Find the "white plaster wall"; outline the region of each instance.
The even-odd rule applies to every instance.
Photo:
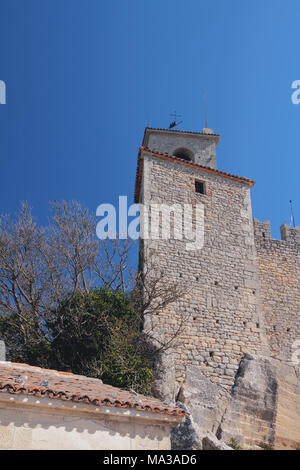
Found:
[[[76,450],[80,449],[87,450],[98,450],[165,449],[170,449],[170,430],[167,426],[142,424],[134,422],[123,422],[95,419],[77,416],[66,416],[62,414],[27,410],[5,408],[0,406],[0,449],[23,450],[37,450],[41,449],[58,450]]]

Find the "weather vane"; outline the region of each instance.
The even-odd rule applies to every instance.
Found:
[[[172,117],[175,119],[170,123],[169,128],[170,129],[171,129],[175,127],[176,127],[184,121],[179,121],[178,123],[178,118],[181,118],[182,116],[177,114],[175,110],[174,113],[171,114],[171,118]]]

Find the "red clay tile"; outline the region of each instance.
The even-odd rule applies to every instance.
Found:
[[[177,416],[182,416],[187,415],[185,411],[178,407],[165,405],[157,399],[138,394],[134,395],[131,392],[103,384],[101,380],[72,374],[73,373],[44,369],[24,364],[5,362],[0,362],[0,393],[5,392],[13,394],[21,394],[37,396],[37,397],[46,396],[50,398],[78,402],[90,403],[96,406],[107,406],[121,408],[132,408],[149,412]],[[21,379],[22,383],[16,383],[16,379]],[[40,385],[47,382],[47,386]]]

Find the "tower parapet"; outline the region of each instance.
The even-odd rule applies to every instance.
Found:
[[[147,148],[171,155],[197,164],[215,169],[217,168],[216,153],[216,148],[220,138],[219,134],[214,134],[211,129],[205,129],[201,132],[196,132],[175,130],[152,128],[147,127],[145,130],[142,146]]]
[[[283,241],[287,241],[291,242],[298,243],[300,244],[300,229],[299,227],[295,227],[293,228],[286,224],[283,224],[280,228],[281,234],[281,238]]]
[[[262,222],[254,218],[253,221],[254,229],[254,233],[255,237],[260,238],[267,240],[271,240],[272,239],[271,232],[270,221]]]

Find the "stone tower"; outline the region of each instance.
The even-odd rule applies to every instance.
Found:
[[[250,196],[250,189],[255,183],[250,179],[234,175],[217,169],[216,150],[220,136],[207,129],[199,132],[146,128],[142,146],[139,151],[135,193],[135,201],[149,207],[149,224],[151,224],[152,205],[163,204],[161,211],[162,221],[165,216],[166,206],[179,205],[184,209],[188,206],[192,208],[189,216],[192,220],[193,228],[198,231],[194,210],[197,205],[203,207],[203,221],[202,227],[204,238],[201,248],[187,250],[187,239],[148,237],[142,242],[144,266],[155,260],[155,269],[164,273],[167,279],[182,287],[183,295],[178,301],[170,305],[154,318],[147,319],[156,333],[166,341],[171,340],[178,325],[182,325],[178,337],[172,341],[172,348],[162,358],[158,368],[156,392],[161,398],[169,400],[179,399],[188,405],[196,431],[202,435],[207,431],[212,432],[223,438],[239,437],[245,447],[250,447],[261,440],[273,442],[274,434],[276,391],[271,388],[274,381],[274,370],[268,361],[270,353],[262,306],[260,270],[258,265]],[[236,388],[237,381],[242,373],[241,368],[246,368],[250,376],[255,373],[261,389],[266,390],[267,402],[253,397],[253,402],[243,406],[244,398],[233,398],[233,389],[243,397],[242,387]],[[240,421],[249,421],[248,425],[238,426],[231,417],[240,415]],[[256,417],[252,417],[251,407],[256,408]],[[258,358],[253,372],[253,358]]]

